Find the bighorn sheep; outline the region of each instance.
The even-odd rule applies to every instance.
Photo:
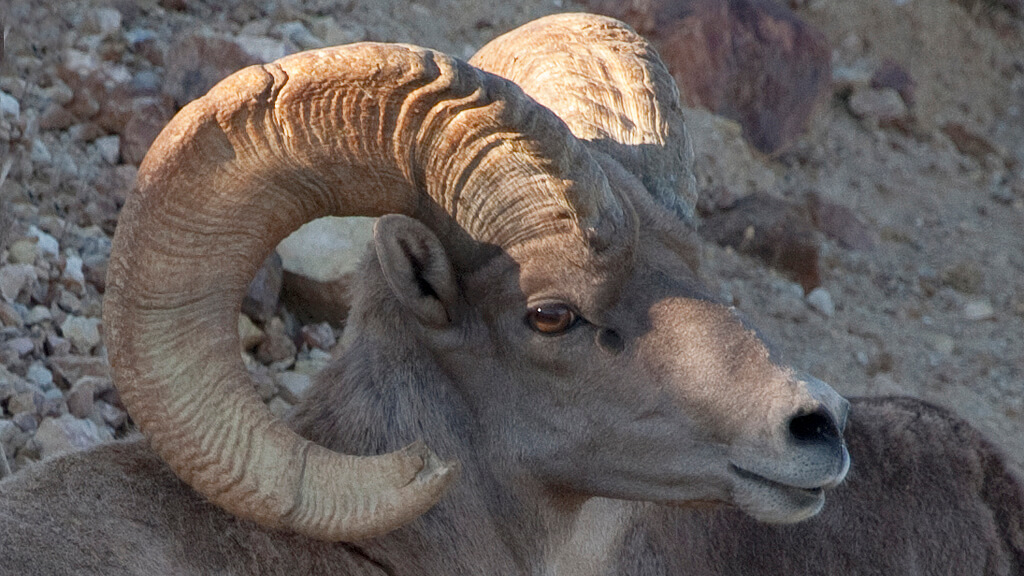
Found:
[[[627,534],[618,561],[607,573],[637,576],[872,574],[915,576],[946,574],[1024,575],[1024,490],[995,449],[967,423],[940,408],[909,398],[855,399],[845,437],[855,465],[845,483],[835,489],[823,513],[804,523],[780,526],[766,525],[734,510],[697,511],[678,507],[622,505],[637,517]],[[610,138],[603,136],[617,127],[601,106],[566,105],[565,93],[577,86],[572,80],[550,83],[560,70],[581,68],[561,48],[572,34],[542,20],[507,34],[485,46],[470,62],[515,81],[530,95],[561,115],[577,135],[603,142],[621,142],[629,138],[618,133]],[[672,194],[650,176],[663,174],[655,168],[644,182],[653,196],[662,204],[687,218]],[[622,148],[613,144],[610,151],[626,166],[639,166],[644,160],[624,157]],[[583,70],[584,76],[603,77],[605,73],[599,66]]]
[[[646,181],[688,191],[687,146],[673,83],[649,45],[617,21],[589,16],[563,16],[580,38],[564,46],[585,70],[603,70],[580,91],[566,90],[566,110],[593,105],[606,108],[610,142],[585,142],[512,82],[441,54],[411,46],[366,43],[304,53],[238,72],[181,111],[153,144],[121,216],[110,262],[104,317],[111,366],[124,402],[148,441],[114,445],[46,462],[0,484],[0,541],[5,567],[23,573],[400,573],[405,574],[598,573],[629,519],[591,507],[595,496],[670,502],[725,501],[764,521],[797,521],[812,516],[823,506],[824,490],[842,481],[850,462],[841,437],[847,403],[824,384],[779,365],[734,311],[709,299],[688,265],[694,256],[688,229],[657,204],[621,159],[648,158]],[[236,321],[245,285],[274,244],[302,223],[322,215],[390,215],[378,221],[350,314],[351,345],[311,390],[289,427],[271,416],[254,392],[239,357]],[[586,80],[569,68],[563,77]]]

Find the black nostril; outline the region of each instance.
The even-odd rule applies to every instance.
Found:
[[[840,432],[834,419],[823,407],[812,412],[796,416],[789,421],[789,431],[796,440],[804,442],[837,442],[840,438]]]

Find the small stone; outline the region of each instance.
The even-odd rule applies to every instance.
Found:
[[[101,158],[107,163],[112,165],[117,164],[120,156],[120,137],[115,134],[98,138],[95,142],[96,146]]]
[[[304,343],[310,348],[314,348],[327,351],[332,349],[338,341],[330,324],[326,322],[323,322],[318,324],[303,326],[300,331],[300,335]]]
[[[316,37],[302,22],[296,21],[282,23],[276,27],[276,31],[282,38],[290,41],[302,49],[305,50],[319,49],[324,47],[324,43],[321,39]]]
[[[66,257],[64,270],[62,274],[61,280],[64,285],[78,293],[84,292],[85,283],[85,279],[83,271],[83,263],[81,258],[74,255]]]
[[[101,337],[99,327],[101,323],[99,319],[69,315],[61,325],[61,334],[72,343],[73,348],[78,352],[82,354],[87,354],[96,346],[101,342]]]
[[[0,113],[9,117],[16,119],[20,117],[20,102],[12,96],[0,90]]]
[[[67,340],[53,333],[47,335],[47,338],[45,344],[45,349],[48,355],[53,356],[63,356],[71,353],[72,349],[71,343]]]
[[[916,84],[910,74],[903,66],[896,62],[891,60],[886,60],[872,76],[870,82],[871,88],[890,88],[896,90],[907,106],[914,104]]]
[[[39,119],[39,128],[46,131],[52,130],[59,131],[67,130],[76,123],[75,115],[61,105],[56,103],[51,103],[43,112]]]
[[[111,378],[109,365],[106,359],[101,357],[70,355],[52,357],[49,359],[51,369],[58,380],[58,384],[66,388],[70,387],[83,377],[92,377],[107,381],[109,383]]]
[[[58,454],[89,448],[113,439],[111,435],[91,421],[77,418],[69,414],[56,418],[46,418],[40,424],[34,438],[35,442],[39,445],[41,457],[45,458]]]
[[[41,362],[37,361],[32,363],[29,367],[26,373],[26,378],[43,389],[53,388],[54,382],[52,372],[44,366]]]
[[[99,415],[106,424],[116,430],[124,426],[127,421],[127,413],[123,410],[106,402],[98,401],[97,403]]]
[[[283,322],[279,318],[273,317],[266,327],[266,339],[258,346],[257,353],[257,357],[262,363],[267,364],[285,362],[293,362],[296,353],[296,349],[295,345],[289,337],[285,334]]]
[[[25,319],[25,323],[30,326],[37,325],[52,320],[52,314],[48,308],[41,305],[37,305],[29,310],[29,312]]]
[[[15,413],[10,420],[15,423],[21,431],[30,433],[34,432],[38,429],[39,422],[35,414],[28,412]]]
[[[951,122],[942,126],[941,130],[949,138],[960,153],[975,158],[979,161],[984,161],[989,155],[1006,156],[997,145],[980,133],[960,123]]]
[[[27,264],[16,264],[14,265],[8,265],[0,268],[0,296],[9,302],[13,302],[23,292],[31,291],[34,286],[36,279],[36,272],[34,266]]]
[[[274,397],[269,401],[267,405],[272,414],[273,414],[278,418],[285,418],[293,407],[289,403],[278,397]]]
[[[238,330],[241,343],[243,350],[250,350],[257,346],[265,340],[265,333],[257,327],[248,316],[240,313],[238,321]]]
[[[32,353],[35,349],[33,341],[27,337],[21,337],[10,340],[6,343],[6,347],[12,350],[20,357],[26,356]]]
[[[276,251],[270,254],[249,284],[241,308],[242,313],[262,323],[267,323],[277,310],[283,281],[283,271],[281,258]]]
[[[23,328],[25,321],[15,306],[0,299],[0,324],[11,327],[18,328]]]
[[[319,18],[312,21],[312,33],[322,40],[327,46],[333,46],[360,42],[366,39],[366,30],[360,25],[354,22],[348,22],[341,24],[333,17],[327,17]]]
[[[47,166],[51,165],[53,159],[50,152],[42,140],[37,139],[32,142],[30,154],[30,158],[32,162],[38,165]]]
[[[298,403],[304,396],[312,381],[310,375],[293,372],[282,372],[275,375],[275,378],[279,387],[281,398],[292,404]]]
[[[13,455],[20,446],[16,446],[16,442],[23,433],[16,424],[9,420],[0,419],[0,447],[9,455]]]
[[[37,239],[25,238],[15,241],[10,245],[8,259],[11,264],[34,264],[38,254],[37,247]]]
[[[36,388],[14,394],[8,401],[7,411],[15,415],[23,413],[38,414],[45,400],[44,394]]]
[[[814,309],[826,317],[832,317],[835,311],[835,307],[830,293],[824,287],[819,287],[812,290],[806,297],[808,304]]]
[[[84,379],[74,385],[67,396],[67,404],[70,413],[76,417],[81,418],[87,418],[94,412],[95,390],[95,379]]]
[[[891,88],[868,88],[854,91],[851,95],[848,104],[850,112],[858,118],[882,122],[901,119],[907,115],[907,109],[906,104],[896,90]]]
[[[964,318],[970,321],[983,321],[995,319],[995,312],[991,303],[987,300],[973,300],[966,303],[964,310]]]
[[[86,34],[96,34],[103,37],[109,36],[119,31],[122,24],[122,15],[117,9],[108,7],[96,8],[88,12],[83,22],[83,32]]]
[[[29,235],[37,240],[37,250],[39,254],[48,257],[54,257],[58,255],[60,250],[59,242],[51,235],[41,230],[35,226],[30,226],[28,232]]]

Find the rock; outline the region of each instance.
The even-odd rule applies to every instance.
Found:
[[[238,331],[242,349],[247,351],[253,349],[265,340],[265,333],[257,327],[248,316],[240,313],[238,323]]]
[[[72,347],[71,343],[67,340],[53,333],[47,335],[45,346],[46,353],[52,356],[63,356],[71,353]]]
[[[25,322],[17,308],[11,304],[0,299],[0,324],[10,327],[21,328],[24,326]]]
[[[965,319],[972,321],[983,321],[995,319],[995,312],[991,303],[987,300],[973,300],[966,303],[963,313]]]
[[[61,278],[61,282],[68,288],[79,294],[84,293],[85,283],[85,279],[83,271],[83,263],[80,257],[74,255],[70,255],[66,258],[64,268]]]
[[[23,293],[32,291],[36,282],[36,272],[34,266],[27,264],[15,264],[0,267],[0,295],[5,300],[9,302],[13,302]]]
[[[879,122],[885,122],[897,120],[905,117],[908,111],[905,103],[897,91],[891,88],[867,88],[855,90],[850,96],[848,103],[849,110],[857,118]]]
[[[835,307],[830,293],[824,287],[816,287],[806,297],[807,302],[812,308],[820,313],[824,316],[829,318],[833,316],[835,311]]]
[[[92,377],[107,381],[109,383],[111,378],[109,364],[105,358],[88,356],[66,355],[49,358],[50,367],[57,379],[58,384],[65,388],[69,388],[81,378],[86,377]]]
[[[324,42],[318,38],[300,21],[291,21],[279,25],[275,27],[275,31],[284,39],[289,40],[303,50],[319,49],[325,46]]]
[[[22,435],[22,431],[16,424],[9,420],[0,419],[0,447],[9,455],[13,455],[20,446],[17,445],[17,441]]]
[[[179,107],[204,94],[216,83],[230,74],[246,66],[272,61],[284,56],[289,52],[285,43],[271,38],[259,37],[230,37],[199,31],[184,36],[170,47],[167,58],[163,91],[174,99]]]
[[[26,356],[32,353],[35,348],[34,342],[29,337],[20,337],[8,341],[5,345],[8,348],[12,350],[20,357]]]
[[[81,354],[87,354],[102,341],[99,329],[101,322],[98,318],[87,318],[79,316],[69,315],[60,326],[62,336],[70,341],[74,349]]]
[[[53,160],[52,156],[45,144],[42,140],[37,139],[32,142],[31,150],[29,157],[33,163],[39,166],[47,167],[51,165]]]
[[[114,165],[118,162],[120,155],[120,137],[116,134],[99,138],[94,142],[101,158],[108,164]]]
[[[720,208],[726,208],[738,199],[760,191],[776,188],[776,174],[757,157],[743,136],[743,128],[736,122],[703,110],[686,108],[684,114],[687,129],[692,141],[695,153],[694,172],[699,192],[698,209],[706,214]],[[725,191],[732,198],[720,206],[708,207],[711,200],[711,191]]]
[[[267,405],[272,414],[273,414],[278,418],[286,418],[286,417],[293,406],[288,403],[279,397],[274,397],[269,401]]]
[[[305,324],[327,322],[334,326],[341,327],[345,325],[351,302],[351,287],[355,277],[355,272],[345,273],[339,278],[322,282],[297,274],[285,271],[281,299],[287,308],[295,310],[298,319]]]
[[[104,129],[113,132],[120,132],[128,118],[131,102],[134,97],[131,86],[132,76],[126,66],[101,59],[98,55],[69,48],[64,54],[57,69],[58,77],[69,86],[75,95],[66,108],[80,121],[93,121]]]
[[[907,106],[912,106],[915,101],[915,95],[916,83],[913,79],[908,71],[900,64],[892,60],[885,60],[879,68],[875,71],[870,80],[870,87],[876,89],[889,88],[897,91],[901,98]]]
[[[41,362],[37,361],[31,364],[26,372],[26,379],[38,386],[44,390],[53,388],[54,384],[54,379],[51,371],[44,366]]]
[[[47,131],[52,130],[59,131],[66,130],[76,123],[76,116],[64,107],[55,103],[51,103],[44,111],[39,120],[39,126],[41,130]]]
[[[122,15],[117,9],[108,7],[102,7],[93,9],[87,12],[85,18],[83,19],[81,32],[85,34],[94,35],[105,37],[120,31],[122,23]]]
[[[266,327],[266,339],[258,346],[257,353],[257,357],[262,363],[267,364],[276,363],[286,361],[293,361],[296,353],[296,346],[289,337],[285,334],[283,322],[279,318],[273,317]]]
[[[119,156],[122,161],[135,166],[139,165],[153,142],[173,115],[171,103],[163,98],[147,97],[135,100],[132,105],[130,115],[121,134],[119,145]]]
[[[807,203],[811,220],[818,229],[845,248],[857,250],[868,250],[874,247],[876,240],[876,234],[863,223],[851,209],[832,202],[813,192],[807,196]]]
[[[25,323],[30,326],[44,323],[52,320],[52,314],[50,310],[44,306],[38,305],[29,310],[28,314],[25,319]]]
[[[39,422],[35,414],[28,412],[20,412],[13,415],[11,421],[18,426],[18,428],[24,432],[31,433],[35,432],[38,428]]]
[[[241,309],[242,313],[262,323],[267,323],[277,310],[282,285],[283,271],[281,258],[276,252],[272,252],[264,262],[248,286],[246,294],[243,300]]]
[[[7,411],[14,415],[25,413],[36,415],[40,414],[45,398],[44,394],[36,388],[33,388],[22,392],[18,392],[9,398],[7,406]]]
[[[293,405],[298,403],[304,396],[312,381],[310,375],[293,372],[283,372],[273,375],[279,387],[281,398]]]
[[[300,331],[300,336],[302,340],[309,348],[327,351],[331,350],[337,343],[337,339],[330,324],[326,322],[303,326]]]
[[[104,401],[97,401],[99,415],[105,423],[115,430],[119,429],[126,424],[128,417],[127,413],[123,410]]]
[[[28,234],[31,237],[36,239],[37,244],[37,252],[45,257],[54,257],[58,255],[60,250],[59,242],[51,235],[41,230],[34,225],[29,227]]]
[[[724,246],[729,246],[740,252],[757,256],[771,266],[787,274],[799,283],[807,293],[821,284],[819,263],[820,243],[806,214],[795,204],[763,194],[754,194],[738,201],[732,209],[715,214],[704,219],[699,231],[702,236]]]
[[[942,126],[941,130],[949,138],[960,153],[975,158],[982,163],[990,154],[1003,158],[1007,155],[986,137],[960,123],[951,122]]]
[[[34,264],[38,255],[37,246],[38,240],[33,238],[23,238],[12,243],[9,248],[8,259],[11,264]]]
[[[106,441],[112,440],[112,436],[91,421],[77,418],[68,414],[57,418],[46,418],[40,424],[34,438],[40,449],[40,456],[44,458],[63,453],[90,448]]]
[[[0,90],[0,113],[14,119],[20,118],[20,102],[12,96]]]
[[[805,128],[816,106],[827,94],[830,80],[831,51],[824,36],[785,7],[771,0],[654,0],[642,2],[623,2],[619,0],[590,0],[585,3],[591,10],[624,20],[652,41],[679,85],[682,101],[686,106],[702,107],[738,121],[748,141],[763,153],[777,153],[791,145]]]
[[[338,279],[346,273],[355,270],[372,236],[373,225],[376,219],[359,217],[347,218],[328,217],[312,221],[298,229],[278,245],[277,251],[281,258],[282,266],[285,271],[301,275],[322,282]]]
[[[348,21],[343,24],[339,23],[334,17],[331,16],[314,19],[311,24],[313,33],[324,42],[327,46],[333,46],[359,42],[365,40],[367,36],[365,28],[353,21]]]
[[[84,378],[78,382],[72,387],[67,396],[67,404],[69,412],[77,418],[87,418],[94,412],[96,385],[97,380],[92,378]]]

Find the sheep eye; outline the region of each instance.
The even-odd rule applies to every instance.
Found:
[[[531,308],[527,314],[527,322],[532,329],[540,333],[548,335],[555,335],[566,331],[577,323],[578,316],[570,307],[564,304],[548,304]]]

